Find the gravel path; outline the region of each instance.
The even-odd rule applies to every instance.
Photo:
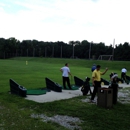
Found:
[[[52,117],[47,117],[47,116],[43,114],[37,115],[39,114],[35,115],[37,114],[32,114],[31,117],[34,118],[41,118],[43,122],[44,121],[45,122],[50,121],[60,124],[60,125],[65,127],[71,130],[81,130],[81,128],[77,125],[80,124],[82,122],[79,118],[75,117],[68,116],[56,115]]]

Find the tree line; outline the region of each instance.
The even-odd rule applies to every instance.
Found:
[[[113,55],[112,59],[107,59],[111,57],[106,57],[103,59],[108,60],[123,60],[127,61],[130,60],[130,54],[129,56],[130,49],[130,45],[127,41],[123,44],[115,45],[114,49],[112,45],[112,44],[108,46],[101,42],[99,43],[88,42],[87,40],[79,41],[70,41],[69,43],[65,43],[61,41],[53,42],[47,42],[35,40],[25,40],[21,41],[21,42],[13,37],[7,39],[3,38],[0,38],[0,57],[1,59],[5,59],[13,57],[45,57],[64,58],[71,58],[90,59],[97,59],[102,55]]]

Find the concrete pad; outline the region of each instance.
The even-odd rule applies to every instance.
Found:
[[[42,103],[45,102],[49,102],[57,100],[66,99],[72,98],[77,96],[81,96],[82,95],[81,88],[78,89],[80,90],[62,90],[62,92],[55,92],[51,90],[51,92],[48,92],[45,94],[37,96],[33,95],[26,95],[28,96],[24,99],[32,100],[36,102]]]
[[[124,84],[119,84],[118,83],[119,87],[123,87],[124,88],[130,87],[130,84],[122,83]]]
[[[48,102],[50,102],[58,100],[67,99],[72,98],[78,96],[82,96],[81,88],[80,86],[79,90],[62,90],[62,92],[55,92],[51,90],[51,92],[47,92],[46,94],[40,95],[26,95],[28,96],[24,99],[30,100],[41,103]],[[124,83],[125,84],[119,84],[119,87],[123,88],[130,87],[130,84],[128,84],[128,85]],[[110,86],[106,85],[102,85],[102,87],[108,88]],[[93,91],[93,87],[91,87],[92,92]]]
[[[117,85],[121,88],[125,88],[130,87],[130,84],[122,83],[124,84],[119,84]],[[110,86],[108,85],[102,85],[102,87],[108,88]]]

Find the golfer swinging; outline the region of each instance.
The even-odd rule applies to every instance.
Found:
[[[67,83],[67,84],[70,90],[71,89],[72,89],[70,85],[70,81],[69,76],[70,74],[72,76],[70,72],[70,70],[68,66],[68,63],[66,63],[65,66],[60,69],[61,73],[62,71],[62,75],[63,85],[64,89],[68,89],[66,87],[66,81]]]
[[[99,87],[100,89],[101,87],[101,75],[103,75],[107,72],[108,68],[106,68],[104,72],[100,72],[100,70],[101,66],[99,65],[97,65],[95,70],[93,71],[92,76],[92,83],[94,87],[93,94],[92,92],[91,98],[91,102],[95,103],[94,102],[96,101],[94,99],[97,93]]]

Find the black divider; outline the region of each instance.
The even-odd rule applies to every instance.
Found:
[[[48,78],[45,78],[46,84],[47,89],[48,89],[58,92],[62,92],[62,88],[61,85],[53,81]]]
[[[79,87],[81,87],[83,85],[84,81],[81,79],[75,76],[74,77],[75,85]]]
[[[26,88],[20,85],[13,80],[11,79],[9,80],[10,86],[10,90],[11,94],[15,94],[23,97],[27,97],[26,96],[27,91]]]
[[[106,79],[101,78],[101,82],[105,83],[103,84],[105,85],[109,85],[109,81],[105,80]]]

